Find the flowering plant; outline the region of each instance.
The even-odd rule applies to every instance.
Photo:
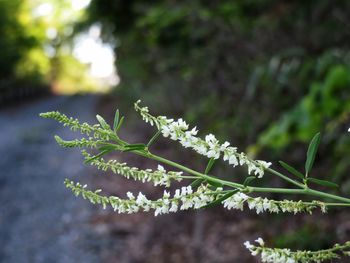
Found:
[[[136,195],[128,191],[126,200],[116,196],[107,196],[101,195],[101,190],[88,190],[86,185],[66,179],[65,184],[76,196],[80,195],[94,204],[100,204],[105,208],[109,206],[119,213],[132,213],[153,211],[155,216],[182,210],[207,208],[216,205],[221,205],[228,210],[233,209],[242,210],[246,208],[255,210],[257,214],[265,212],[274,213],[310,213],[317,208],[324,213],[330,208],[350,206],[350,199],[314,189],[309,185],[314,184],[330,187],[338,187],[335,183],[310,177],[320,139],[320,133],[316,134],[310,143],[305,164],[305,173],[300,172],[285,162],[279,161],[280,165],[287,171],[288,176],[271,168],[271,162],[251,159],[246,153],[240,152],[227,141],[222,143],[212,134],[207,135],[204,139],[200,138],[196,127],[190,129],[188,124],[182,119],[175,120],[162,116],[155,116],[151,115],[148,108],[140,106],[140,101],[135,102],[135,110],[140,113],[144,121],[157,128],[157,131],[147,144],[132,144],[120,138],[118,132],[124,120],[117,109],[112,128],[101,116],[97,115],[98,124],[91,125],[69,117],[58,112],[49,112],[40,114],[41,117],[53,119],[88,137],[67,141],[55,136],[57,143],[64,147],[93,148],[98,150],[98,154],[92,155],[85,150],[81,150],[86,163],[96,166],[104,171],[109,170],[116,174],[144,182],[151,182],[155,185],[169,187],[173,181],[181,181],[185,180],[191,182],[173,192],[165,190],[162,197],[156,200],[150,200],[141,192]],[[262,239],[258,238],[253,245],[248,241],[243,243],[253,256],[260,255],[263,262],[319,262],[350,255],[350,242],[341,245],[337,244],[328,249],[317,251],[292,251],[288,249],[272,248],[266,247]],[[180,143],[183,147],[191,149],[197,153],[210,159],[204,172],[200,172],[150,152],[150,148],[160,135]],[[166,171],[164,167],[159,164],[156,170],[148,169],[144,170],[113,160],[105,160],[103,156],[113,151],[129,152],[148,158],[177,169],[177,171]],[[233,167],[246,165],[248,176],[242,183],[224,180],[209,174],[214,163],[219,157]],[[276,176],[295,186],[291,188],[261,187],[251,185],[252,181],[262,178],[266,172]],[[313,197],[313,201],[272,200],[258,196],[250,196],[254,193],[271,193],[298,194]],[[331,200],[334,202],[326,202],[321,200]],[[288,174],[296,176],[291,178]]]

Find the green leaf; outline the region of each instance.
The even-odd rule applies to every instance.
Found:
[[[161,132],[162,131],[158,130],[155,135],[151,138],[147,144],[147,147],[150,147],[155,141],[159,136],[161,133]]]
[[[249,185],[249,183],[253,181],[253,180],[257,178],[254,176],[249,176],[248,178],[247,176],[243,184],[245,187]]]
[[[238,190],[234,190],[227,193],[221,197],[210,203],[200,208],[206,209],[204,208],[210,208],[220,204],[225,200],[232,196],[233,195],[238,192]]]
[[[142,150],[143,150],[148,146],[144,144],[128,144],[130,145],[125,145],[124,148],[123,152],[133,151]]]
[[[306,179],[308,183],[309,181],[316,184],[329,187],[337,188],[340,186],[335,183],[329,181],[317,179],[315,178],[310,177]]]
[[[117,149],[120,147],[117,145],[104,145],[98,148],[100,151],[110,150],[112,151]]]
[[[200,178],[199,178],[195,180],[191,183],[191,187],[193,188],[196,188],[204,182],[205,182],[205,180]]]
[[[213,158],[211,158],[208,163],[205,170],[204,174],[205,174],[207,175],[211,170],[216,160]]]
[[[122,124],[124,120],[124,116],[123,115],[120,119],[115,131],[116,132],[118,132],[121,127]]]
[[[309,146],[307,153],[307,157],[305,165],[306,176],[308,175],[312,168],[315,158],[316,153],[320,142],[320,133],[317,133],[313,138],[310,143]]]
[[[110,129],[110,127],[104,119],[100,115],[96,115],[96,117],[102,128],[106,129]]]
[[[119,110],[116,110],[114,120],[113,126],[113,130],[116,132],[119,121]]]
[[[207,179],[208,184],[210,184],[212,186],[216,187],[216,188],[224,186],[222,184],[215,181],[213,181],[209,179]]]
[[[107,149],[100,152],[100,153],[94,156],[93,156],[90,158],[84,161],[85,164],[87,164],[96,159],[103,156],[104,155],[114,150],[112,149]]]
[[[280,165],[292,174],[300,178],[300,179],[304,179],[304,175],[300,172],[298,171],[294,168],[286,163],[282,161],[279,161]]]

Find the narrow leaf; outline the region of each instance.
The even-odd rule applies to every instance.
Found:
[[[200,178],[199,178],[195,180],[191,183],[191,187],[194,188],[196,188],[201,184],[204,182],[205,182],[205,180]]]
[[[142,143],[139,143],[135,144],[130,144],[123,146],[126,148],[145,148],[146,146],[146,145]]]
[[[298,171],[293,167],[282,161],[279,161],[280,165],[292,174],[300,178],[300,179],[304,179],[304,175],[300,172]]]
[[[133,151],[140,150],[144,150],[147,146],[144,144],[130,144],[125,146],[124,147],[123,153],[124,152]]]
[[[249,183],[253,181],[253,180],[257,178],[254,176],[249,176],[248,178],[247,176],[243,184],[245,187],[249,185]]]
[[[120,147],[117,145],[104,145],[98,148],[100,151],[110,150],[112,151],[117,149]]]
[[[208,174],[211,170],[216,160],[213,158],[211,158],[208,163],[205,170],[204,174]]]
[[[106,129],[110,129],[110,127],[103,118],[104,117],[99,116],[101,115],[96,115],[96,117],[102,128]]]
[[[305,166],[306,175],[308,175],[312,168],[315,158],[315,156],[317,152],[318,146],[320,142],[320,133],[317,133],[313,138],[310,143],[309,146],[307,153],[307,157],[306,161]]]
[[[207,179],[209,185],[210,184],[212,186],[216,187],[216,188],[224,186],[222,184],[215,181],[213,181],[209,179]]]
[[[87,164],[96,159],[103,156],[104,155],[114,150],[112,149],[108,149],[110,150],[104,150],[102,151],[98,154],[84,161],[85,164]]]
[[[119,122],[119,110],[116,110],[114,120],[113,126],[113,130],[116,132],[117,127]]]
[[[158,130],[155,135],[151,138],[147,144],[147,147],[150,147],[155,141],[159,136],[161,133],[161,132],[162,131]]]
[[[340,186],[335,183],[329,181],[317,179],[315,178],[310,177],[306,179],[308,183],[309,181],[316,184],[329,187],[337,188]]]
[[[115,132],[118,132],[121,127],[122,124],[124,120],[124,116],[123,115],[120,119],[116,129]]]
[[[223,201],[227,199],[233,195],[238,192],[238,190],[234,190],[227,193],[221,197],[210,203],[200,208],[206,209],[204,208],[209,208],[213,207],[217,205],[220,205]]]

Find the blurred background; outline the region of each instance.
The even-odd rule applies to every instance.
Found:
[[[322,139],[313,177],[334,181],[341,186],[338,190],[319,188],[345,196],[350,196],[350,139],[347,130],[350,125],[350,0],[291,1],[277,0],[217,1],[193,0],[189,1],[95,0],[0,0],[0,179],[0,262],[238,262],[257,262],[243,247],[243,242],[261,236],[272,246],[300,249],[321,249],[350,239],[350,212],[345,209],[330,211],[326,214],[302,215],[257,215],[251,212],[225,211],[221,208],[154,217],[150,214],[118,215],[109,210],[102,210],[72,196],[62,183],[65,177],[77,179],[93,188],[102,188],[105,194],[124,196],[127,191],[141,191],[156,199],[163,189],[125,180],[115,175],[105,174],[83,164],[79,150],[61,150],[53,140],[54,133],[68,139],[77,137],[53,122],[39,119],[38,113],[56,109],[85,121],[93,122],[97,112],[111,122],[117,107],[127,117],[121,135],[131,142],[145,142],[154,134],[154,128],[146,126],[133,110],[133,102],[140,98],[156,114],[185,118],[193,126],[198,126],[202,136],[211,132],[222,140],[227,140],[252,157],[273,162],[274,169],[280,170],[277,160],[283,160],[302,170],[308,143],[316,132],[321,131]],[[175,143],[160,140],[153,149],[156,153],[203,171],[208,161],[182,149]],[[212,172],[218,176],[240,182],[246,177],[246,169],[232,169],[219,162]],[[112,154],[109,158],[115,158],[143,168],[155,168],[156,163],[129,155]],[[272,176],[266,175],[260,185],[289,186]],[[270,198],[285,198],[280,195],[269,195]]]

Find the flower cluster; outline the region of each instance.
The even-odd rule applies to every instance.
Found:
[[[158,165],[157,170],[153,171],[152,169],[141,170],[136,167],[130,167],[125,163],[120,163],[114,160],[105,161],[102,157],[93,159],[90,154],[83,150],[82,153],[86,160],[91,160],[89,163],[96,166],[100,169],[104,171],[111,170],[113,173],[122,175],[128,179],[131,178],[144,182],[153,182],[155,186],[159,185],[163,185],[169,187],[172,180],[180,182],[182,179],[182,172],[166,171],[162,165]]]
[[[66,115],[61,113],[57,111],[51,111],[53,112],[41,113],[40,116],[44,118],[53,119],[59,122],[59,123],[63,123],[63,126],[68,126],[71,130],[75,131],[79,131],[83,134],[90,136],[91,134],[93,138],[98,139],[105,140],[107,141],[112,138],[116,135],[109,129],[102,128],[100,124],[89,125],[88,123],[80,123],[78,119],[75,119],[71,117],[67,117]]]
[[[113,130],[101,116],[97,115],[98,124],[92,125],[81,123],[77,119],[69,118],[65,115],[58,112],[41,113],[41,117],[54,119],[75,131],[80,131],[86,138],[66,141],[57,136],[55,138],[58,144],[64,147],[81,147],[97,148],[100,152],[94,156],[82,150],[86,162],[96,166],[104,171],[110,170],[127,178],[169,187],[172,181],[180,181],[184,179],[195,179],[196,191],[190,186],[185,186],[174,191],[174,195],[166,190],[158,200],[150,200],[141,192],[134,196],[132,192],[127,192],[127,199],[122,199],[116,196],[104,196],[100,194],[101,190],[92,191],[87,189],[87,186],[66,179],[65,184],[76,196],[80,195],[92,203],[101,205],[105,208],[109,206],[119,213],[135,213],[141,211],[153,211],[155,216],[189,209],[198,209],[214,205],[221,204],[228,210],[234,209],[243,210],[245,206],[259,214],[264,212],[275,213],[285,212],[294,214],[302,212],[312,213],[314,209],[319,209],[325,213],[328,206],[336,206],[349,205],[350,199],[313,190],[303,192],[306,185],[306,179],[325,186],[331,186],[331,182],[307,178],[291,167],[284,168],[301,178],[305,184],[300,183],[280,174],[283,179],[293,183],[302,189],[290,189],[289,193],[304,193],[320,197],[330,197],[336,200],[344,201],[344,203],[323,203],[319,201],[308,202],[285,200],[278,201],[260,197],[251,197],[245,194],[249,192],[270,192],[274,189],[279,189],[273,192],[287,193],[287,189],[279,188],[266,188],[247,186],[249,179],[255,179],[251,176],[242,184],[222,180],[208,175],[209,167],[205,173],[200,173],[149,152],[148,146],[152,144],[159,134],[178,142],[183,146],[211,159],[207,167],[212,165],[214,160],[221,158],[233,166],[244,165],[248,166],[248,174],[252,174],[261,179],[266,169],[277,175],[277,172],[270,169],[271,163],[259,160],[253,160],[244,153],[239,151],[228,142],[221,143],[213,134],[206,135],[203,139],[197,136],[198,131],[195,127],[190,129],[188,124],[182,119],[175,120],[162,116],[155,117],[150,114],[148,107],[139,107],[140,100],[135,105],[135,109],[139,112],[144,120],[157,127],[158,131],[148,144],[129,144],[118,137],[117,133],[123,121],[123,116],[119,121],[119,111],[116,112],[113,126]],[[338,258],[341,253],[350,257],[350,241],[342,245],[337,244],[328,249],[317,251],[294,251],[284,248],[268,248],[262,239],[258,238],[254,244],[247,242],[243,243],[253,256],[260,255],[263,262],[284,263],[295,263],[318,262]],[[144,170],[134,167],[130,167],[125,163],[120,163],[115,160],[106,161],[101,156],[115,150],[123,152],[132,151],[138,154],[167,164],[189,173],[189,176],[183,176],[181,172],[167,171],[159,164],[156,170],[148,169]],[[310,171],[320,138],[319,132],[311,142],[308,150],[305,170]],[[225,190],[217,185],[231,188]]]
[[[172,212],[176,212],[179,210],[198,209],[216,200],[220,195],[221,189],[217,189],[217,191],[213,191],[206,186],[202,185],[195,191],[192,190],[191,186],[184,187],[175,190],[175,193],[172,198],[169,192],[165,191],[162,197],[156,200],[149,200],[145,195],[140,192],[136,197],[130,192],[127,193],[128,199],[124,199],[114,196],[106,197],[99,194],[100,190],[94,191],[90,191],[86,189],[86,185],[83,186],[79,183],[75,183],[67,179],[66,178],[65,183],[67,188],[71,189],[76,196],[82,195],[83,199],[87,199],[94,204],[102,204],[104,209],[108,204],[116,211],[119,213],[135,213],[142,210],[146,212],[153,210],[155,216]]]
[[[315,251],[291,251],[290,249],[272,248],[265,247],[265,243],[262,238],[257,238],[255,246],[248,241],[245,242],[244,245],[251,253],[254,257],[260,254],[262,262],[269,263],[301,263],[320,262],[339,258],[339,252],[343,253],[344,255],[348,255],[348,251],[347,251],[350,247],[350,242],[347,242],[343,245],[336,244],[333,248],[323,250]]]
[[[227,141],[222,144],[219,141],[213,134],[206,135],[204,140],[196,136],[198,131],[195,127],[190,130],[188,125],[182,118],[175,121],[173,119],[169,119],[164,116],[155,117],[150,114],[148,107],[139,107],[140,100],[135,103],[135,108],[141,115],[144,120],[152,125],[155,125],[161,132],[164,137],[168,137],[172,140],[179,141],[182,146],[192,149],[198,153],[207,157],[217,159],[223,154],[223,160],[234,166],[241,165],[248,165],[248,174],[254,174],[260,178],[263,176],[264,172],[272,163],[259,160],[252,160],[244,153],[238,153],[236,147],[232,147]]]
[[[66,180],[65,183],[68,188],[71,188],[76,195],[82,194],[84,198],[88,199],[93,203],[98,203],[103,204],[104,208],[108,203],[119,213],[135,213],[143,209],[143,211],[155,210],[155,215],[163,214],[171,212],[177,212],[180,205],[180,210],[186,210],[191,208],[198,209],[210,203],[220,199],[224,194],[223,189],[219,188],[212,190],[205,185],[202,185],[194,192],[190,186],[184,187],[175,190],[175,194],[170,199],[170,192],[164,191],[163,197],[154,201],[147,199],[146,196],[139,192],[136,199],[133,194],[129,192],[127,194],[129,200],[120,199],[119,197],[106,197],[98,195],[98,191],[93,192],[85,189],[86,186],[81,186],[79,183],[75,184],[72,181]],[[238,192],[222,202],[225,208],[229,209],[236,209],[243,210],[244,203],[247,203],[250,209],[255,209],[258,214],[267,211],[277,213],[281,211],[286,212],[291,212],[295,213],[300,212],[311,212],[311,210],[317,207],[323,207],[323,204],[313,203],[307,203],[287,201],[277,201],[250,197],[242,193]]]
[[[321,212],[326,212],[326,207],[324,203],[316,201],[310,202],[294,201],[286,200],[278,201],[260,197],[254,198],[240,192],[239,192],[224,200],[223,203],[224,207],[229,210],[234,209],[243,210],[245,202],[250,210],[255,210],[257,214],[264,212],[277,213],[281,212],[285,213],[287,212],[297,214],[295,213],[306,212],[311,214],[313,209],[320,208]]]

